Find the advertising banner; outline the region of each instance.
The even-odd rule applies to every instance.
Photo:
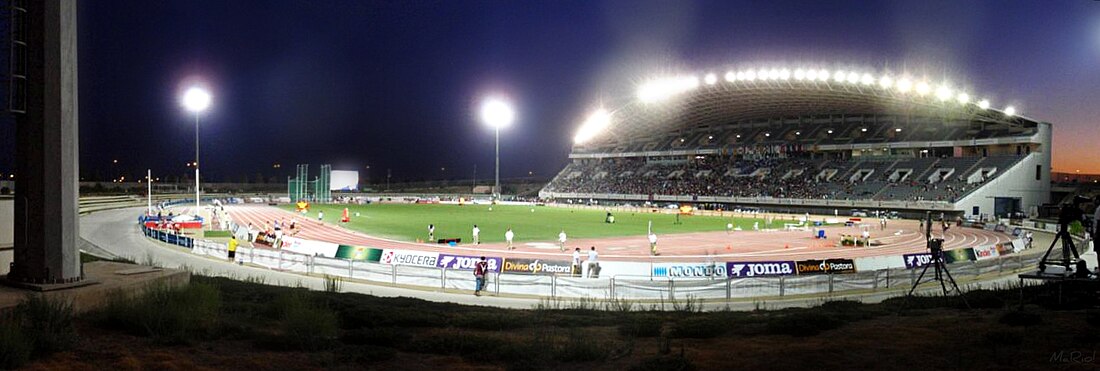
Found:
[[[932,253],[915,253],[913,254],[904,254],[903,259],[905,263],[905,267],[908,269],[918,268],[930,264],[932,260]]]
[[[363,261],[378,262],[380,259],[382,254],[382,250],[378,249],[359,246],[343,245],[339,245],[335,257],[345,259]]]
[[[997,245],[989,245],[987,246],[975,247],[973,249],[976,260],[983,260],[993,258],[999,256],[998,247]]]
[[[847,273],[853,273],[856,271],[853,259],[828,259],[824,260],[807,260],[795,262],[798,275],[809,274],[824,274]]]
[[[726,262],[726,270],[729,277],[754,277],[773,276],[792,275],[796,274],[795,262],[791,261],[766,261],[762,262]]]
[[[313,256],[318,255],[328,257],[335,257],[339,245],[334,243],[307,240],[294,237],[284,236],[282,239],[282,250]]]
[[[535,274],[545,275],[562,274],[571,274],[571,263],[568,261],[544,260],[538,259],[520,259],[506,258],[503,263],[501,272],[508,273]]]
[[[699,263],[654,263],[652,267],[652,277],[728,277],[726,264],[721,262],[709,263],[701,262]]]
[[[402,265],[429,267],[436,267],[439,255],[439,253],[404,250],[383,249],[379,262],[383,264]]]
[[[476,264],[480,259],[480,257],[470,256],[465,256],[445,254],[440,254],[437,264],[438,267],[447,269],[474,270]],[[501,268],[503,265],[503,259],[498,257],[486,257],[488,271],[493,272],[500,272]]]
[[[943,252],[944,258],[945,263],[952,264],[950,263],[972,261],[976,260],[973,248],[959,248],[961,249],[946,250]]]

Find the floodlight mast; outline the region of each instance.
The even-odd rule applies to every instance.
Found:
[[[199,150],[199,126],[200,114],[208,108],[211,102],[211,96],[205,89],[198,87],[191,87],[185,93],[182,98],[182,105],[189,111],[195,114],[195,160],[194,164],[195,168],[195,215],[198,216],[201,207],[200,202],[200,189]]]
[[[495,183],[492,196],[494,201],[498,201],[500,197],[500,180],[499,176],[500,164],[500,143],[499,138],[500,129],[511,124],[514,119],[515,113],[510,103],[498,98],[489,98],[482,104],[481,111],[481,117],[483,122],[494,129],[495,135]]]

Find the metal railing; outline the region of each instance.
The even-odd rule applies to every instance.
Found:
[[[844,274],[800,275],[769,277],[727,278],[723,277],[703,278],[631,276],[621,276],[589,278],[566,275],[537,275],[490,273],[487,277],[487,291],[497,294],[535,296],[554,298],[609,298],[651,300],[674,300],[688,298],[718,300],[805,295],[817,295],[859,290],[873,292],[891,289],[911,288],[922,269],[897,268]],[[239,247],[234,261],[281,271],[330,276],[394,285],[414,286],[438,290],[473,290],[475,283],[472,271],[420,266],[395,265],[309,255],[265,248]],[[951,264],[950,269],[954,278],[963,281],[987,275],[1009,273],[1037,264],[1039,257],[1015,254],[992,259]],[[195,240],[191,249],[195,254],[228,260],[228,252],[226,244],[206,240]]]

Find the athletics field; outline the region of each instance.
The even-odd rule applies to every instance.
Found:
[[[530,241],[556,241],[561,230],[565,230],[569,239],[632,236],[645,236],[648,222],[652,221],[654,232],[662,235],[693,232],[724,231],[728,222],[750,231],[754,222],[759,222],[762,229],[765,225],[763,219],[707,216],[680,216],[678,225],[676,215],[650,212],[613,212],[616,224],[604,223],[606,211],[587,209],[570,209],[557,207],[497,205],[490,210],[488,205],[404,204],[370,204],[366,205],[311,205],[307,219],[316,220],[318,211],[323,211],[327,223],[338,223],[345,207],[349,210],[351,221],[346,227],[369,235],[404,241],[427,240],[428,224],[435,224],[435,238],[461,238],[464,243],[470,243],[472,226],[476,224],[481,230],[481,241],[486,243],[503,242],[505,229],[512,228],[517,242]],[[282,205],[282,209],[294,211],[294,205]]]

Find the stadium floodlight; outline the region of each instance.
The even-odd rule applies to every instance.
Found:
[[[900,128],[895,128],[895,132],[900,132],[903,130]]]
[[[862,85],[866,85],[868,86],[874,84],[875,80],[869,73],[864,73],[860,78],[860,82]]]
[[[966,93],[965,92],[961,92],[956,96],[956,100],[961,104],[966,104],[970,101],[970,96]]]
[[[990,103],[988,100],[984,99],[978,102],[978,107],[984,110],[984,109],[988,109],[990,107]]]
[[[713,85],[717,82],[717,78],[715,74],[711,73],[710,73],[705,76],[704,81],[707,85]]]
[[[745,72],[745,79],[748,81],[754,81],[756,78],[756,72],[751,69]]]
[[[806,77],[806,73],[804,70],[800,69],[796,69],[793,75],[796,80],[800,81],[805,79]]]
[[[768,79],[771,80],[776,80],[780,78],[780,71],[776,69],[771,69],[768,73]]]
[[[896,86],[897,90],[902,93],[907,93],[912,87],[912,83],[909,79],[905,78],[901,78],[903,79],[898,80]]]
[[[937,98],[941,101],[946,101],[952,97],[952,90],[946,85],[941,85],[936,89],[935,94]]]
[[[490,97],[484,101],[481,107],[481,117],[483,122],[494,129],[495,135],[495,183],[493,193],[493,201],[499,200],[500,194],[500,184],[499,180],[500,160],[499,132],[501,128],[509,126],[515,118],[515,112],[510,103],[500,98]]]
[[[825,69],[822,69],[818,71],[818,80],[823,81],[829,80],[828,79],[830,75],[829,71]]]
[[[923,96],[927,94],[931,89],[929,85],[926,82],[922,81],[916,84],[915,91],[916,91],[918,95]]]
[[[591,114],[581,126],[574,138],[575,144],[583,144],[603,131],[611,122],[611,113],[601,107]]]
[[[839,71],[839,70],[834,72],[832,76],[835,82],[844,82],[847,77],[847,75],[845,71]]]
[[[741,134],[736,134],[736,138],[741,138]]]
[[[779,71],[779,78],[782,80],[788,80],[790,77],[790,71],[787,69],[783,69]]]
[[[830,130],[827,130],[827,134],[833,134],[834,131],[832,129],[828,129]]]
[[[893,79],[889,76],[882,76],[879,80],[879,84],[881,88],[886,89],[890,89],[893,85]]]
[[[727,82],[734,82],[736,79],[736,74],[732,71],[730,71],[726,73],[724,77]]]
[[[201,208],[200,188],[199,149],[199,124],[200,114],[208,108],[212,101],[212,97],[210,93],[201,87],[193,86],[186,90],[181,99],[181,104],[189,111],[195,114],[195,211],[195,215],[198,216]]]
[[[1007,106],[1003,111],[1006,116],[1012,116],[1016,115],[1016,111],[1015,107],[1011,106]]]
[[[851,84],[855,84],[855,83],[859,82],[860,77],[859,74],[853,71],[848,73],[846,79],[847,82]]]
[[[806,78],[809,80],[816,80],[818,76],[818,71],[812,69],[806,72]]]

